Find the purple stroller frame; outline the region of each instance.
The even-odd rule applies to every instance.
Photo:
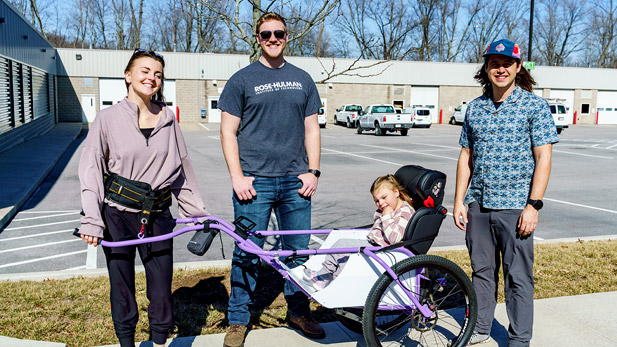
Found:
[[[234,226],[219,218],[212,216],[206,216],[207,220],[213,221],[219,224],[208,224],[209,228],[220,230],[232,237],[243,251],[257,255],[275,269],[286,279],[297,285],[308,297],[312,297],[287,271],[280,263],[279,257],[303,255],[353,253],[361,252],[376,261],[397,283],[413,304],[409,306],[379,306],[379,310],[389,311],[400,310],[408,313],[416,309],[427,319],[433,315],[433,311],[425,304],[420,304],[418,299],[399,279],[394,270],[375,254],[384,247],[377,246],[345,248],[315,249],[298,250],[294,251],[286,250],[275,250],[265,251],[249,239],[245,239],[236,233]],[[165,235],[122,241],[100,241],[101,245],[107,247],[122,247],[166,240],[187,232],[203,229],[205,225],[199,222],[200,218],[175,219],[177,224],[195,223],[195,225],[189,226]],[[316,234],[329,234],[332,229],[323,229],[319,230],[262,231],[249,231],[248,236],[265,236]],[[395,249],[411,257],[415,255],[405,247]],[[418,285],[422,274],[417,274],[416,283]]]

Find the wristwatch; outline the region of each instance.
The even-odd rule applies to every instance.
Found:
[[[319,170],[310,169],[309,168],[308,173],[312,173],[313,174],[318,178],[320,177],[321,173]]]
[[[527,202],[527,204],[531,205],[533,207],[537,210],[539,211],[543,207],[543,203],[542,200],[538,200],[528,199]]]

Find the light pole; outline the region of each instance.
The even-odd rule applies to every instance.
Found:
[[[534,4],[534,0],[531,0],[530,9],[530,19],[529,38],[528,57],[528,61],[532,61],[532,43],[533,23]]]

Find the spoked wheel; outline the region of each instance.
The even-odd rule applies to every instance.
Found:
[[[477,315],[477,300],[469,279],[460,267],[445,258],[431,255],[419,255],[401,261],[392,267],[403,286],[417,298],[421,305],[425,305],[433,311],[431,317],[425,317],[404,292],[402,287],[386,273],[381,276],[371,290],[367,298],[363,315],[363,332],[368,347],[417,345],[422,347],[445,346],[465,346],[472,334]],[[384,324],[385,319],[389,324]]]

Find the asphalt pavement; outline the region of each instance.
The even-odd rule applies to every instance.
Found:
[[[617,346],[617,310],[617,292],[610,292],[575,296],[535,300],[535,309],[534,336],[531,346]],[[4,183],[0,194],[0,238],[6,230],[6,226],[16,214],[41,187],[41,183],[46,180],[64,153],[80,134],[82,127],[80,123],[60,123],[46,134],[16,146],[7,151],[0,153],[0,181]],[[363,337],[348,330],[337,322],[324,324],[328,336],[323,340],[310,340],[290,328],[278,328],[250,331],[245,346],[318,346],[322,345],[345,346],[364,346]],[[0,276],[0,280],[41,280],[47,278],[61,278],[86,274],[95,275],[104,275],[105,271],[99,268],[90,270],[80,267],[74,269],[36,273],[13,273]],[[498,304],[492,334],[492,341],[484,346],[507,346],[507,320],[504,304]],[[215,334],[202,336],[170,339],[167,346],[221,346],[224,334]],[[63,346],[63,343],[20,340],[7,337],[0,337],[0,346]],[[601,148],[607,151],[608,155],[586,154],[593,160],[606,160],[615,159],[612,142]],[[583,204],[579,204],[582,211],[590,210],[612,216],[616,213],[615,206],[601,208]],[[227,266],[229,262],[203,261],[176,265],[194,267]],[[597,143],[586,144],[582,141],[578,146],[584,149],[597,147]],[[615,224],[606,224],[611,226],[605,234],[615,234]],[[138,346],[152,346],[149,342],[137,343]],[[582,172],[590,167],[580,166]],[[584,220],[587,225],[593,219]],[[553,199],[560,204],[563,200]],[[331,154],[334,150],[324,151]],[[600,235],[597,239],[607,238]],[[609,128],[613,133],[616,128]],[[226,186],[220,189],[230,189]],[[610,186],[616,185],[611,181]]]

